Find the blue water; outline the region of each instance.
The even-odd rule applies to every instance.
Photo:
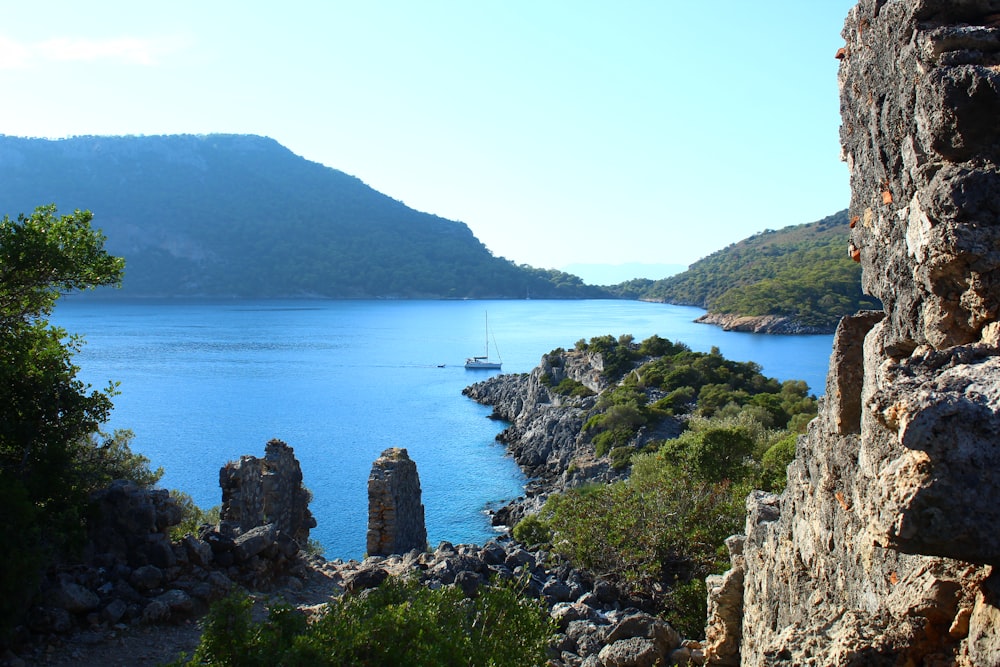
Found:
[[[134,430],[133,448],[167,470],[161,485],[186,491],[203,508],[219,504],[218,470],[244,453],[262,457],[266,441],[277,437],[292,446],[302,465],[305,485],[315,494],[311,508],[319,524],[312,534],[325,548],[326,558],[358,558],[364,554],[367,516],[367,480],[373,460],[387,447],[406,447],[419,469],[430,542],[483,542],[493,534],[484,510],[520,495],[525,479],[494,439],[503,426],[486,418],[491,410],[460,395],[463,388],[498,371],[465,371],[463,358],[484,352],[486,312],[506,373],[530,372],[543,354],[557,347],[571,348],[579,338],[630,333],[639,341],[655,333],[703,352],[717,345],[727,358],[760,363],[768,376],[806,380],[814,392],[822,393],[832,336],[771,336],[724,332],[716,327],[692,323],[701,309],[628,301],[327,301],[111,302],[67,299],[58,305],[52,321],[88,341],[76,358],[82,380],[102,389],[111,379],[121,383],[109,427]]]

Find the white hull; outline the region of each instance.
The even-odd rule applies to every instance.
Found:
[[[465,368],[472,370],[497,370],[501,369],[501,363],[478,359],[468,359],[465,363]]]

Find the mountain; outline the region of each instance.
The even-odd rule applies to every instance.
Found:
[[[687,265],[677,264],[658,264],[632,262],[616,264],[584,263],[569,264],[560,268],[564,271],[579,276],[589,285],[615,285],[632,279],[643,278],[658,280],[678,273],[688,269]]]
[[[464,224],[413,210],[344,173],[297,156],[270,138],[245,135],[82,137],[52,140],[0,136],[0,212],[12,217],[52,202],[63,212],[84,208],[94,212],[94,225],[106,233],[108,250],[127,259],[123,296],[196,296],[378,298],[524,298],[566,298],[607,297],[607,293],[563,272],[520,266],[492,254]]]
[[[612,290],[621,297],[697,306],[710,310],[708,321],[724,324],[745,316],[755,318],[759,322],[781,320],[784,330],[804,332],[832,331],[842,316],[866,309],[881,309],[880,301],[862,293],[860,265],[852,261],[847,252],[849,224],[846,210],[815,222],[762,232],[714,253],[692,264],[686,272],[658,281],[634,280],[615,286]]]

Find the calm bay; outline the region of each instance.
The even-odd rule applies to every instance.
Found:
[[[547,351],[599,335],[631,334],[639,341],[654,333],[702,352],[717,346],[728,359],[757,362],[770,377],[805,380],[813,393],[822,394],[832,336],[777,336],[727,332],[693,322],[702,309],[631,301],[344,301],[310,300],[254,301],[107,301],[69,298],[58,305],[52,322],[87,340],[76,360],[82,380],[101,389],[111,380],[121,383],[109,428],[128,428],[136,434],[131,446],[166,470],[161,486],[187,491],[202,508],[219,504],[218,470],[245,453],[262,457],[266,441],[277,437],[292,446],[302,465],[305,483],[315,496],[311,508],[319,524],[311,535],[324,546],[327,559],[363,557],[367,516],[367,479],[373,460],[387,447],[405,447],[419,467],[430,544],[486,541],[493,533],[484,510],[520,495],[525,479],[494,438],[504,425],[487,419],[490,409],[461,396],[462,388],[493,374],[530,372]],[[490,331],[503,362],[503,371],[467,371],[463,359],[485,351],[487,311]]]

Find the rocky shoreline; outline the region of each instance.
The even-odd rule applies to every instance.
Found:
[[[770,315],[760,316],[754,316],[714,313],[709,312],[697,318],[695,322],[720,326],[726,331],[734,331],[765,334],[801,335],[820,334],[831,334],[835,331],[833,327],[819,327],[803,325],[791,317]]]
[[[161,663],[191,652],[199,635],[195,622],[213,601],[242,586],[263,606],[282,600],[309,616],[321,612],[322,606],[341,596],[359,594],[394,576],[412,577],[431,588],[454,585],[473,597],[479,588],[504,580],[516,582],[526,595],[540,601],[558,629],[548,645],[550,667],[626,667],[655,664],[704,665],[703,645],[695,640],[684,640],[670,625],[652,614],[656,602],[649,596],[624,594],[609,582],[574,568],[559,555],[523,546],[507,536],[479,546],[442,543],[434,550],[413,549],[404,554],[370,556],[362,561],[328,561],[300,550],[314,522],[302,493],[301,472],[290,447],[275,439],[267,444],[265,458],[246,456],[222,468],[223,510],[219,526],[204,525],[198,533],[171,541],[169,529],[180,521],[179,507],[166,490],[140,488],[130,482],[118,481],[94,500],[102,519],[96,524],[87,560],[52,572],[14,647],[0,653],[0,666],[88,664],[92,666]],[[537,439],[519,450],[521,460],[535,462],[529,469],[541,474],[536,486],[549,492],[568,478],[564,463],[577,459],[575,439],[566,437],[546,452],[537,451]],[[519,392],[532,386],[531,376],[502,376],[490,382],[494,396],[503,394],[508,400],[497,406],[498,413],[518,418],[514,413],[536,414],[536,405]],[[563,423],[555,416],[562,410],[540,411],[568,433],[579,426],[578,414]],[[578,369],[597,377],[587,362]],[[277,521],[262,513],[269,507]]]
[[[607,456],[599,457],[589,438],[582,433],[585,422],[598,400],[597,396],[568,396],[551,389],[567,378],[578,382],[596,394],[608,388],[609,383],[602,375],[604,365],[600,353],[555,351],[543,355],[538,366],[529,374],[495,376],[465,388],[463,394],[482,404],[493,407],[492,417],[510,424],[496,437],[529,479],[524,495],[493,512],[492,521],[495,526],[512,527],[527,514],[538,512],[548,495],[590,483],[609,483],[625,477],[625,471],[613,469]],[[655,430],[643,430],[636,436],[636,445],[640,447],[650,440],[677,437],[683,428],[678,421],[668,420]]]

